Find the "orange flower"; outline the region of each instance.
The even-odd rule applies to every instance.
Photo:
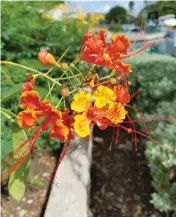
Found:
[[[117,102],[121,103],[122,105],[126,105],[130,100],[130,96],[126,87],[125,89],[124,86],[120,85],[118,85],[114,87],[114,90],[116,97]]]
[[[99,35],[93,35],[91,31],[87,32],[84,37],[80,55],[80,58],[85,61],[92,64],[97,64],[97,65],[110,67],[113,69],[117,69],[117,72],[120,73],[125,72],[124,76],[125,76],[130,72],[131,72],[130,66],[131,65],[120,62],[124,59],[126,59],[133,56],[138,53],[154,45],[155,43],[153,42],[147,43],[136,51],[132,53],[128,54],[128,50],[130,49],[130,42],[126,37],[125,35],[113,35],[111,38],[111,42],[108,46],[105,38],[106,32],[102,28],[98,34]]]
[[[105,37],[105,32],[104,30],[100,30],[99,34],[94,36],[93,35],[91,31],[87,32],[84,37],[81,51],[80,58],[85,61],[93,64],[102,65],[106,66],[105,60],[103,56],[103,52],[105,48],[106,44]]]
[[[66,141],[69,131],[69,130],[62,122],[61,123],[59,119],[57,122],[56,120],[56,122],[51,130],[50,140],[51,139],[55,138],[53,137],[55,136],[62,142]]]
[[[125,35],[112,35],[111,39],[112,41],[112,42],[108,48],[107,47],[107,51],[112,57],[115,54],[116,57],[116,54],[122,54],[126,55],[128,51],[128,49],[131,43],[130,42],[126,37]]]
[[[17,119],[18,117],[18,122],[20,127],[26,129],[30,129],[36,127],[37,118],[36,117],[36,112],[34,110],[28,109],[19,113]]]
[[[23,85],[21,89],[22,92],[26,91],[30,91],[33,90],[33,89],[35,85],[35,80],[37,76],[38,75],[34,75],[34,77],[32,74],[28,73],[26,75],[28,79],[27,80]]]
[[[130,64],[129,64],[122,62],[119,62],[115,63],[116,64],[110,66],[109,69],[116,69],[115,75],[122,75],[120,74],[127,76],[131,71],[132,73],[131,67],[130,69]]]
[[[29,108],[34,109],[38,107],[39,106],[39,102],[40,98],[38,92],[36,91],[31,90],[33,91],[26,91],[22,93],[21,97],[21,101],[20,108]]]
[[[53,138],[55,134],[59,140],[62,141],[62,142],[66,140],[69,133],[69,131],[68,127],[64,125],[63,120],[64,122],[63,117],[61,112],[51,106],[50,101],[46,100],[40,102],[40,98],[38,93],[39,92],[31,90],[33,91],[26,91],[22,93],[21,100],[21,108],[27,109],[18,114],[18,122],[20,127],[25,129],[29,129],[35,127],[38,120],[42,119],[40,118],[45,118],[42,124],[41,123],[42,131],[48,131],[52,125],[51,139],[52,138]]]

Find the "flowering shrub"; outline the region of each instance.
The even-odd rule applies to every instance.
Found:
[[[34,129],[34,132],[24,141],[17,146],[3,161],[1,181],[4,181],[9,175],[14,177],[14,174],[18,174],[18,179],[20,175],[19,170],[26,165],[34,148],[36,141],[41,133],[48,132],[52,141],[55,137],[61,142],[65,142],[65,146],[62,154],[56,168],[57,169],[62,160],[67,153],[70,142],[74,137],[74,132],[80,137],[85,138],[89,136],[93,126],[96,125],[102,130],[106,129],[109,125],[116,129],[116,135],[111,139],[118,142],[119,127],[131,135],[135,150],[137,150],[136,136],[138,134],[156,143],[164,149],[168,149],[167,145],[164,145],[150,136],[147,126],[144,124],[144,132],[137,131],[135,127],[135,122],[143,122],[146,120],[135,107],[131,106],[129,101],[138,93],[129,94],[129,83],[127,77],[132,71],[129,64],[122,62],[151,46],[155,43],[146,43],[133,53],[129,53],[131,46],[130,41],[123,35],[112,35],[111,42],[108,46],[106,40],[106,32],[102,28],[96,36],[91,31],[87,32],[84,36],[80,55],[69,65],[61,60],[66,55],[67,51],[57,60],[54,56],[45,50],[41,50],[38,54],[38,60],[45,66],[50,66],[49,70],[45,73],[39,71],[14,62],[3,61],[0,63],[22,68],[28,71],[34,72],[34,74],[27,73],[27,81],[21,86],[20,108],[22,109],[17,116],[17,121],[19,126],[18,131],[20,135],[24,134],[24,130]],[[50,83],[48,92],[43,100],[39,94],[36,90],[36,82],[39,78],[43,78]],[[55,86],[59,86],[61,98],[56,104],[49,100],[49,96],[52,95],[52,91]],[[106,76],[99,76],[96,72],[96,66],[105,66],[112,71]],[[93,64],[86,72],[78,70],[77,64],[80,60]],[[137,120],[133,120],[128,110],[135,110],[141,117]],[[10,121],[12,113],[2,108],[2,114],[6,116]],[[52,74],[57,67],[60,71],[59,77],[53,78]],[[55,170],[51,177],[51,181],[56,171]],[[175,151],[175,147],[168,151]],[[12,189],[12,183],[10,183],[9,188]],[[167,119],[172,121],[172,118]]]

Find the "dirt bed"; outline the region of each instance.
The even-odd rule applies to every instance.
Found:
[[[138,145],[138,151],[134,153],[133,147],[130,143],[130,141],[125,134],[121,133],[120,139],[118,144],[113,144],[110,152],[109,147],[111,143],[112,137],[112,128],[105,131],[99,131],[96,127],[94,133],[93,154],[93,159],[91,173],[91,210],[95,217],[162,217],[163,215],[156,210],[150,203],[151,198],[150,194],[154,191],[151,184],[151,177],[147,166],[145,157],[144,156],[143,151]]]

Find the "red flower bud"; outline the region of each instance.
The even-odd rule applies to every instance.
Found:
[[[38,58],[41,64],[48,66],[54,66],[56,63],[56,61],[53,55],[52,55],[45,50],[43,50],[38,53]]]
[[[28,79],[27,80],[23,85],[21,89],[22,92],[26,91],[30,91],[34,89],[36,76],[35,75],[33,76],[32,74],[28,73],[26,75]]]
[[[61,96],[63,97],[67,97],[70,93],[69,89],[67,88],[62,88],[61,91]]]

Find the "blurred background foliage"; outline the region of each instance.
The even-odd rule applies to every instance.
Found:
[[[36,57],[41,48],[45,48],[57,58],[61,57],[61,56],[69,46],[69,52],[64,57],[64,61],[71,62],[79,53],[82,42],[83,35],[89,28],[88,24],[80,21],[78,25],[78,18],[70,19],[69,16],[66,16],[67,19],[55,20],[48,16],[48,11],[54,8],[62,7],[62,2],[60,3],[52,1],[50,2],[29,1],[19,2],[3,2],[1,4],[2,8],[1,12],[2,20],[1,49],[2,60],[11,61],[45,72],[48,70],[48,67],[41,65]],[[3,65],[2,70],[2,96],[1,105],[4,109],[8,109],[15,114],[18,114],[19,110],[20,91],[22,85],[25,81],[27,71],[18,67],[6,66]],[[2,116],[2,128],[4,129],[1,136],[2,138],[2,144],[7,144],[2,146],[2,152],[4,156],[12,145],[12,139],[11,120],[7,120],[6,116]],[[43,79],[39,78],[37,81],[36,86],[42,99],[48,94],[48,83]],[[41,136],[37,143],[38,148],[41,146],[49,143],[48,136],[46,134]],[[51,100],[55,102],[58,101],[60,91],[58,87],[54,88]],[[60,144],[57,140],[50,142],[53,148],[60,148]],[[55,77],[59,76],[59,70],[55,70],[54,75]],[[27,134],[31,134],[33,132],[26,132]]]

